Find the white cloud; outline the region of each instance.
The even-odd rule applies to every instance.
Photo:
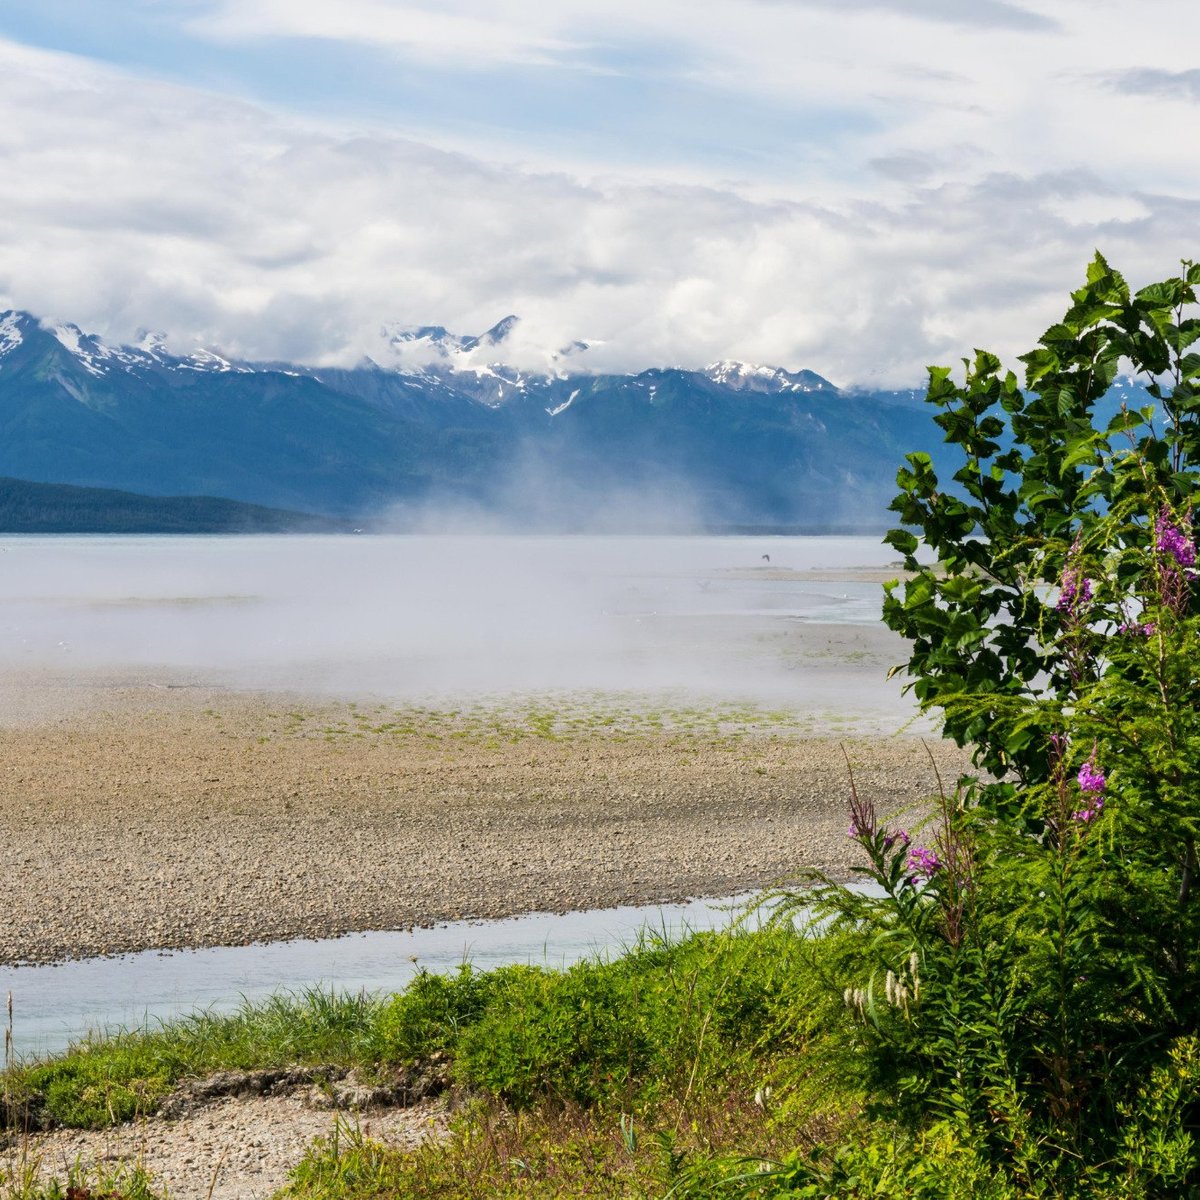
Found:
[[[461,65],[483,62],[549,63],[580,48],[545,28],[548,22],[537,22],[542,28],[503,19],[502,6],[459,4],[420,5],[379,0],[338,0],[337,4],[288,0],[225,0],[208,13],[194,18],[189,24],[196,33],[227,41],[287,37],[358,42],[373,46],[384,45],[416,54]]]
[[[269,46],[274,38],[301,38],[389,51],[402,63],[433,59],[449,70],[518,64],[534,73],[553,65],[637,77],[653,109],[656,93],[681,80],[737,103],[770,103],[802,125],[808,113],[830,109],[859,115],[875,132],[850,131],[820,167],[838,190],[846,185],[834,163],[968,146],[989,152],[1002,169],[1029,172],[1054,166],[1099,165],[1122,178],[1178,170],[1180,136],[1191,136],[1184,111],[1150,114],[1150,107],[1131,102],[1130,92],[1159,93],[1191,89],[1190,74],[1158,70],[1165,48],[1200,40],[1200,9],[1181,0],[1158,0],[1131,17],[1129,6],[1116,0],[970,0],[715,0],[699,5],[690,0],[561,0],[551,6],[539,0],[340,0],[212,0],[188,27],[199,37]],[[543,149],[536,120],[527,129],[495,129],[509,147],[537,155]],[[430,128],[438,128],[438,112],[428,113]]]
[[[0,300],[123,338],[144,325],[165,328],[180,347],[200,341],[239,355],[347,362],[373,350],[380,322],[433,323],[477,333],[509,311],[523,315],[522,338],[552,347],[577,337],[602,340],[593,365],[627,368],[741,357],[821,371],[839,382],[915,384],[929,361],[954,361],[977,344],[1015,355],[1058,314],[1095,246],[1138,282],[1160,277],[1190,251],[1200,209],[1200,169],[1178,151],[1190,135],[1195,106],[1127,86],[1131,64],[1155,62],[1169,10],[1176,43],[1200,33],[1200,15],[1180,5],[1134,23],[1116,3],[988,4],[962,20],[959,6],[724,0],[705,5],[564,0],[559,6],[450,0],[434,9],[364,0],[343,4],[245,0],[212,7],[196,27],[208,38],[243,41],[290,36],[388,46],[395,54],[540,71],[553,63],[581,63],[589,70],[661,70],[735,98],[753,96],[802,115],[817,104],[864,117],[816,147],[785,178],[772,171],[718,185],[700,158],[669,173],[591,154],[555,155],[528,129],[481,133],[471,154],[392,136],[364,118],[355,130],[22,47],[0,42]],[[600,52],[619,28],[623,45],[657,45],[664,61],[635,67]]]

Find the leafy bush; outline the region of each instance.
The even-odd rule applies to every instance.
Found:
[[[1195,891],[1200,813],[1200,602],[1191,506],[1200,468],[1199,321],[1191,314],[1200,267],[1134,294],[1098,255],[1068,313],[1027,356],[1024,391],[993,356],[979,352],[959,387],[944,368],[932,369],[929,394],[949,441],[964,449],[964,464],[945,490],[924,455],[910,455],[895,508],[908,526],[887,539],[905,554],[909,579],[888,586],[884,619],[911,641],[910,687],[988,774],[963,778],[943,799],[940,827],[918,847],[908,831],[881,825],[869,799],[854,798],[851,826],[884,897],[875,900],[827,883],[819,894],[822,918],[867,939],[868,957],[845,981],[844,1002],[867,1051],[878,1109],[901,1133],[780,1178],[809,1195],[1179,1196],[1200,1187],[1193,1036],[1200,1023],[1200,912]],[[1099,412],[1122,360],[1146,375],[1153,404],[1140,411]],[[932,1152],[945,1157],[945,1179],[966,1171],[973,1190],[946,1190],[919,1160]],[[920,547],[934,551],[936,565],[918,561]]]
[[[801,984],[794,976],[803,952],[802,939],[781,930],[742,935],[698,934],[672,945],[650,938],[613,961],[582,961],[563,972],[519,965],[481,974],[464,967],[455,977],[422,976],[392,1003],[383,1025],[393,1055],[410,1056],[423,1047],[453,1051],[458,1079],[522,1109],[549,1098],[563,1104],[615,1104],[625,1106],[672,1087],[702,1089],[713,1079],[752,1079],[751,1050],[773,1031],[778,1042],[797,1035],[779,1019],[783,1009],[793,1010]]]
[[[455,1049],[462,1031],[479,1020],[496,997],[515,985],[518,979],[536,970],[523,966],[508,966],[485,972],[476,971],[466,962],[450,976],[421,970],[411,981],[404,992],[396,994],[388,1001],[380,1019],[379,1033],[382,1056],[391,1061],[412,1061],[431,1054]]]

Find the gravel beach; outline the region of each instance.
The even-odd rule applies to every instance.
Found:
[[[938,787],[926,745],[915,736],[886,736],[736,705],[656,709],[596,697],[457,709],[369,704],[171,686],[81,686],[51,693],[43,680],[22,703],[10,684],[5,711],[22,715],[0,730],[0,865],[9,886],[0,918],[0,961],[37,963],[146,949],[229,945],[478,918],[730,894],[785,879],[804,866],[845,874],[856,848],[845,837],[849,755],[859,790],[889,809],[923,805]],[[952,781],[965,760],[955,748],[932,743],[942,777]]]
[[[25,1144],[0,1153],[0,1168],[19,1176],[34,1162],[41,1178],[63,1178],[71,1167],[140,1166],[167,1187],[170,1200],[267,1200],[286,1184],[290,1173],[314,1139],[354,1130],[389,1147],[410,1148],[425,1139],[443,1137],[449,1113],[440,1101],[424,1101],[413,1107],[376,1110],[362,1114],[333,1114],[308,1107],[298,1098],[289,1097],[230,1097],[177,1120],[152,1118],[102,1131],[59,1130],[30,1137]]]

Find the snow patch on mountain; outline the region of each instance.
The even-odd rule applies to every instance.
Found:
[[[548,415],[552,417],[556,416],[570,407],[573,402],[580,394],[580,389],[574,389],[570,394],[566,401],[552,408],[545,409]]]
[[[0,357],[4,357],[23,343],[24,338],[21,328],[24,315],[14,310],[9,310],[0,315]]]
[[[833,384],[811,371],[790,372],[780,368],[749,363],[738,360],[721,360],[705,367],[702,372],[709,379],[733,390],[760,393],[801,393],[830,392],[836,390]]]
[[[71,323],[55,325],[51,331],[57,340],[80,364],[88,373],[102,378],[114,363],[127,367],[145,362],[146,356],[129,347],[109,347],[96,335],[84,334],[78,326]]]
[[[106,373],[99,361],[108,356],[103,353],[101,344],[97,338],[83,334],[79,327],[73,324],[68,323],[55,326],[52,331],[55,337],[66,350],[76,358],[84,369],[94,376],[101,377]]]
[[[242,373],[253,373],[253,368],[239,364],[235,364],[213,351],[204,349],[199,349],[178,362],[181,368],[192,370],[219,373],[233,372]]]

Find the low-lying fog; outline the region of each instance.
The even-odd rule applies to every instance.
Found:
[[[838,679],[857,677],[856,695],[875,704],[899,690],[883,682],[882,669],[903,650],[879,625],[880,584],[847,568],[884,568],[896,554],[874,538],[593,536],[131,537],[31,537],[0,538],[0,667],[10,671],[50,668],[66,673],[110,672],[113,682],[208,683],[396,698],[478,696],[549,690],[693,691],[725,697],[806,703],[829,699]],[[813,567],[843,578],[811,577]]]

